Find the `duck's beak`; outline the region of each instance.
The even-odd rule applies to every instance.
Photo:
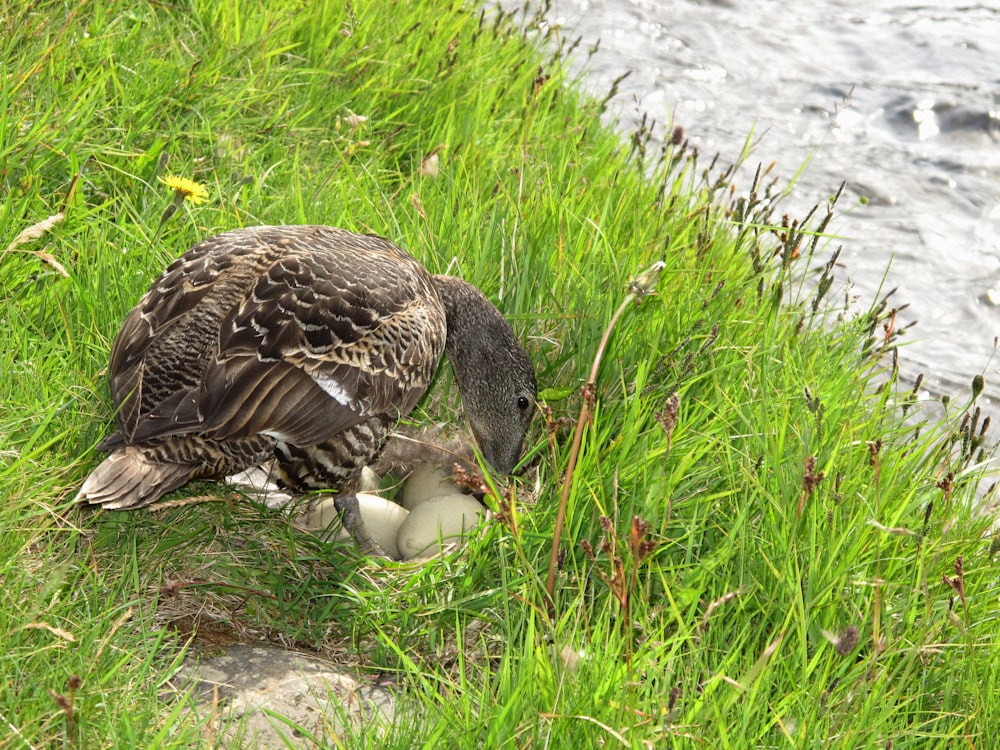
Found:
[[[520,445],[511,448],[505,445],[494,445],[482,438],[478,431],[473,428],[475,439],[486,462],[498,473],[505,475],[510,475],[516,467],[520,457]]]

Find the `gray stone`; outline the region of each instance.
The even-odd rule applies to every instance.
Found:
[[[171,682],[176,691],[192,689],[199,715],[207,718],[219,745],[228,748],[261,748],[314,747],[319,743],[341,739],[346,730],[361,730],[370,733],[372,724],[385,729],[394,721],[395,705],[392,694],[382,686],[361,684],[348,672],[322,659],[305,654],[263,645],[236,645],[216,654],[190,656]]]

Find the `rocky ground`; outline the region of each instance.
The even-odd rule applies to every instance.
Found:
[[[210,652],[193,652],[167,686],[168,695],[194,688],[198,713],[210,718],[209,730],[221,746],[229,748],[253,747],[268,750],[272,748],[313,747],[318,743],[335,741],[348,730],[366,729],[369,724],[391,725],[397,708],[392,693],[384,686],[362,682],[348,672],[321,658],[264,644],[250,645],[241,644]]]

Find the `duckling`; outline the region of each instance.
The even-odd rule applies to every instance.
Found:
[[[376,458],[398,420],[410,412],[427,389],[445,351],[452,365],[468,422],[481,454],[499,472],[510,474],[516,466],[535,406],[536,382],[530,358],[503,316],[477,288],[455,277],[430,274],[416,259],[384,238],[322,226],[264,226],[231,230],[198,243],[170,265],[126,318],[112,346],[109,375],[118,428],[97,447],[109,454],[84,482],[77,500],[115,510],[143,507],[195,478],[220,478],[272,459],[279,484],[298,492],[335,488],[343,522],[365,552],[381,552],[362,522],[355,497],[362,469]]]

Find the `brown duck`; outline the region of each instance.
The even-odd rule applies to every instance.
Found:
[[[431,274],[410,255],[383,238],[321,226],[265,226],[228,231],[197,244],[171,264],[124,321],[110,352],[110,390],[117,409],[117,430],[98,446],[110,454],[86,480],[77,498],[115,510],[145,506],[192,479],[222,477],[274,458],[278,480],[292,490],[338,489],[337,504],[346,525],[364,549],[379,551],[361,521],[354,495],[362,468],[377,457],[389,432],[425,393],[445,350],[451,360],[470,427],[484,458],[498,471],[509,474],[516,465],[534,408],[536,387],[531,361],[506,320],[479,290],[458,278]]]

